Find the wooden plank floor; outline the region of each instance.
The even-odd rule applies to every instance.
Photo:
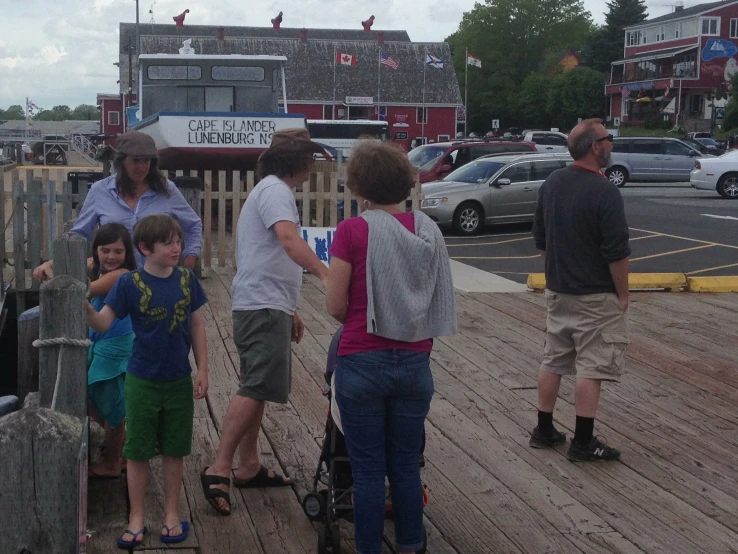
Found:
[[[422,475],[430,493],[426,522],[430,554],[539,553],[738,553],[738,361],[737,295],[644,293],[631,296],[631,336],[627,372],[621,383],[604,385],[595,432],[623,451],[620,463],[572,464],[565,459],[565,446],[555,450],[532,450],[527,443],[536,419],[536,376],[543,344],[545,311],[541,295],[525,294],[457,294],[460,333],[436,341],[431,361],[437,390],[427,422],[427,463]],[[324,293],[316,279],[306,277],[298,310],[307,327],[303,342],[293,346],[293,386],[290,404],[267,406],[259,447],[266,464],[281,469],[296,480],[295,489],[236,491],[233,516],[219,518],[203,499],[198,474],[213,457],[227,404],[237,388],[237,358],[231,337],[230,296],[231,268],[209,269],[203,283],[210,300],[205,310],[210,362],[210,393],[207,402],[197,402],[193,455],[186,459],[182,515],[193,522],[193,536],[181,546],[181,554],[212,553],[306,554],[316,552],[316,533],[302,512],[299,501],[308,489],[317,463],[327,407],[322,395],[326,350],[337,325],[324,312]],[[115,552],[114,541],[125,521],[125,485],[120,481],[93,484],[90,489],[88,553]],[[556,425],[573,435],[573,379],[564,379],[556,412]],[[156,479],[147,500],[148,524],[157,532],[160,525],[161,485]],[[342,524],[343,552],[355,553],[351,525]],[[140,551],[165,552],[155,532]],[[392,531],[388,523],[385,550],[389,554]]]

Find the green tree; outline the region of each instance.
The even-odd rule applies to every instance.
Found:
[[[0,119],[5,120],[19,120],[25,118],[25,114],[23,108],[19,105],[12,105],[6,110],[0,110]]]
[[[579,118],[603,117],[605,112],[605,97],[602,93],[606,78],[605,74],[586,67],[578,67],[555,78],[551,83],[546,108],[551,122],[561,129],[567,131],[573,127]]]
[[[590,14],[585,10],[581,0],[484,0],[464,15],[457,31],[446,39],[450,45],[463,95],[466,48],[482,60],[482,69],[469,68],[469,94],[470,130],[487,131],[490,119],[501,119],[503,127],[517,122],[518,92],[525,78],[534,71],[546,71],[545,63],[568,50],[580,50],[592,28]]]
[[[725,115],[723,122],[723,130],[732,130],[738,128],[738,94],[733,94],[726,106]],[[731,90],[735,91],[738,90],[738,73],[731,76]]]
[[[51,110],[42,110],[33,117],[34,120],[41,121],[59,121],[59,112]]]
[[[87,121],[99,120],[99,112],[96,106],[84,104],[80,104],[73,109],[68,118],[72,120]]]
[[[528,75],[521,85],[518,97],[517,113],[522,120],[518,123],[522,126],[533,128],[540,128],[547,127],[549,119],[546,109],[551,81],[551,77],[539,72],[535,72]]]
[[[597,29],[587,40],[582,51],[584,64],[598,71],[608,72],[613,61],[623,59],[624,28],[644,21],[648,16],[645,0],[613,0],[606,3],[609,9],[605,16],[606,21],[605,25]]]

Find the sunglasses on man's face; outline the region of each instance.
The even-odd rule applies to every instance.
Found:
[[[594,141],[595,142],[597,143],[605,141],[613,142],[614,138],[614,135],[610,134],[607,135],[599,138]]]

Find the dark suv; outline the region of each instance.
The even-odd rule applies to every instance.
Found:
[[[519,142],[499,140],[490,140],[488,141],[455,141],[423,145],[412,150],[408,155],[409,160],[419,173],[419,182],[423,183],[440,180],[453,171],[473,160],[489,154],[514,153],[537,152],[535,144],[528,142]]]

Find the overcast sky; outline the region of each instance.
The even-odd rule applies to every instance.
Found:
[[[118,93],[118,69],[112,65],[117,59],[119,21],[135,22],[135,0],[0,0],[0,109],[15,104],[23,104],[28,96],[37,106],[47,109],[59,104],[95,104],[97,92]],[[360,22],[373,14],[376,18],[374,29],[406,29],[412,41],[441,41],[456,30],[464,12],[473,8],[475,0],[270,0],[263,3],[227,0],[140,0],[140,23],[150,22],[152,3],[154,20],[159,24],[174,24],[172,17],[189,8],[186,24],[248,26],[270,26],[270,21],[280,10],[284,12],[283,27],[343,28],[361,28]],[[603,23],[606,5],[604,0],[583,0],[596,23]],[[650,17],[655,17],[670,12],[674,0],[648,0]],[[686,0],[686,8],[700,2]]]

